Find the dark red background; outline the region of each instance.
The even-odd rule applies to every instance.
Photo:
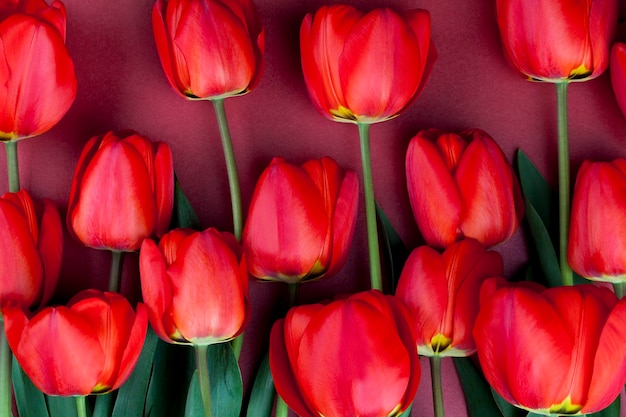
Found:
[[[50,133],[19,143],[21,184],[36,197],[51,197],[65,215],[73,171],[82,147],[90,137],[111,130],[131,128],[155,140],[167,142],[172,147],[176,172],[203,225],[226,229],[232,228],[227,180],[216,122],[210,102],[188,102],[174,93],[162,72],[152,35],[151,18],[152,0],[67,0],[67,45],[75,63],[78,81],[78,97],[67,115]],[[427,1],[387,0],[346,1],[365,10],[386,5],[400,11],[418,7],[429,9],[432,16],[432,38],[439,55],[423,94],[401,117],[371,127],[375,196],[410,249],[418,243],[417,229],[411,215],[404,174],[404,156],[409,139],[420,129],[434,127],[454,131],[478,127],[490,133],[511,160],[518,149],[523,149],[552,184],[556,177],[556,148],[555,89],[552,85],[527,82],[506,64],[501,49],[492,0]],[[308,99],[300,68],[298,36],[301,19],[327,1],[256,0],[266,32],[266,68],[258,87],[248,95],[225,101],[241,180],[244,211],[248,205],[256,179],[273,156],[282,156],[296,164],[328,154],[346,168],[361,172],[357,127],[329,121],[318,113]],[[569,86],[572,170],[584,159],[607,160],[626,155],[626,121],[616,103],[607,73],[595,80]],[[56,298],[61,303],[82,288],[106,288],[110,254],[85,248],[66,236],[62,274]],[[276,283],[251,283],[253,317],[246,335],[242,362],[245,381],[249,381],[251,371],[265,347],[269,328],[286,296],[286,289]],[[302,303],[369,287],[364,210],[360,209],[355,238],[347,265],[337,278],[304,285],[301,290]],[[447,416],[465,416],[464,404],[449,361],[444,361],[444,384]],[[497,249],[504,256],[507,277],[516,271],[526,260],[525,239],[521,233]],[[126,256],[123,292],[131,298],[138,298],[137,255]],[[414,409],[421,416],[432,416],[427,361],[423,361],[424,374]],[[0,190],[8,190],[6,179],[1,179]],[[5,160],[0,160],[0,173],[5,171]]]

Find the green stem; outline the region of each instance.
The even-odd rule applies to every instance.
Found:
[[[568,127],[567,92],[568,82],[556,83],[557,97],[558,127],[558,173],[559,195],[559,255],[562,284],[566,286],[573,286],[573,274],[567,260],[567,252],[570,210],[570,178],[569,155]]]
[[[444,417],[443,394],[442,385],[441,356],[433,356],[429,358],[430,362],[431,379],[434,410],[434,417]]]
[[[111,261],[110,275],[109,282],[108,290],[111,292],[119,292],[121,285],[121,278],[124,254],[126,253],[119,251],[111,251],[112,256]]]
[[[10,142],[5,142],[5,146],[7,162],[7,166],[9,186],[9,192],[16,192],[20,190],[20,184],[18,162],[17,141],[12,141]]]
[[[243,346],[243,333],[231,341],[231,346],[233,350],[236,360],[239,360]]]
[[[361,155],[363,175],[367,230],[369,255],[371,288],[382,291],[382,282],[379,249],[378,235],[376,217],[376,210],[373,185],[373,180],[371,162],[370,139],[370,124],[358,123],[361,149]]]
[[[276,410],[275,417],[287,417],[288,415],[289,409],[287,405],[284,401],[280,396],[277,396]]]
[[[614,291],[616,295],[619,299],[622,299],[623,298],[626,287],[626,285],[624,282],[620,282],[618,283],[614,283],[613,285]]]
[[[77,416],[80,417],[87,417],[86,404],[86,397],[84,396],[77,396],[75,397],[77,412]]]
[[[12,387],[11,383],[12,363],[12,354],[6,337],[5,330],[4,321],[0,314],[0,416],[12,416]]]
[[[207,355],[208,351],[208,345],[194,345],[196,357],[196,366],[197,364],[199,382],[205,417],[212,417],[212,406],[210,386],[210,380]]]
[[[216,99],[212,101],[218,122],[219,129],[227,168],[233,217],[234,234],[238,241],[241,239],[243,224],[241,197],[237,168],[231,138],[230,131],[224,107],[224,99]]]
[[[300,286],[300,282],[296,282],[298,283],[288,283],[289,299],[289,306],[290,308],[297,305],[298,301],[298,297]]]

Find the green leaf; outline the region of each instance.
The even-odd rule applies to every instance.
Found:
[[[527,417],[544,417],[546,416],[542,414],[532,413],[534,412],[529,412],[527,415]]]
[[[119,389],[112,416],[115,417],[142,417],[144,413],[146,395],[150,378],[156,345],[158,338],[151,328],[148,328],[145,341],[141,353],[134,370],[127,381]]]
[[[527,199],[525,199],[526,209],[526,219],[530,229],[534,244],[533,246],[543,274],[547,281],[548,286],[553,287],[561,285],[560,266],[556,252],[548,231],[540,216],[535,209],[533,204]]]
[[[543,222],[549,231],[555,242],[558,236],[558,196],[545,180],[538,170],[526,155],[520,149],[517,154],[517,165],[521,188],[525,198],[530,201]]]
[[[95,405],[92,417],[110,417],[113,411],[116,396],[112,393],[108,393],[110,394],[98,395],[96,399]]]
[[[176,178],[175,182],[174,199],[174,204],[171,222],[170,223],[170,229],[179,228],[189,228],[197,230],[201,230],[201,225],[197,215],[183,191],[179,182]]]
[[[240,412],[243,398],[243,385],[238,364],[233,351],[229,343],[221,343],[209,346],[208,352],[209,374],[212,408],[214,416],[225,417],[238,417]],[[197,373],[197,370],[193,375],[189,388],[185,410],[185,417],[204,417],[203,407]]]
[[[77,400],[73,397],[46,396],[46,400],[48,405],[49,415],[51,417],[77,417],[76,401]]]
[[[169,344],[159,339],[154,357],[153,370],[149,386],[146,405],[146,417],[183,417],[185,405],[189,384],[195,368],[195,359],[192,349],[188,346]]]
[[[275,395],[275,389],[271,372],[269,365],[269,355],[266,354],[257,371],[250,398],[247,408],[246,417],[271,417]]]
[[[586,417],[620,417],[620,412],[621,406],[620,401],[620,397],[619,395],[613,403],[603,410],[595,413],[587,414]]]
[[[413,404],[412,402],[407,409],[399,416],[402,417],[410,417],[411,415]]]
[[[391,291],[394,293],[405,262],[410,253],[402,241],[399,235],[380,206],[376,203],[376,211],[379,228],[383,231],[379,238],[382,239],[382,245],[389,270],[389,275],[391,278]]]
[[[468,417],[503,417],[491,393],[491,389],[487,382],[479,371],[475,367],[469,358],[452,358],[460,380],[467,406]]]
[[[20,417],[48,417],[49,415],[44,395],[39,389],[35,387],[31,381],[21,368],[14,356],[12,367],[12,378],[18,412]]]
[[[528,412],[513,405],[508,402],[503,398],[492,388],[492,395],[503,417],[525,417]]]

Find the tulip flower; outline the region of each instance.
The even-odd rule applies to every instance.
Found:
[[[459,135],[431,129],[419,132],[410,142],[406,157],[406,172],[409,197],[416,222],[426,242],[431,246],[444,248],[464,237],[474,238],[485,246],[489,247],[502,243],[511,237],[517,229],[524,210],[520,187],[510,164],[497,144],[486,132],[477,129],[463,132]]]
[[[617,20],[617,0],[595,0],[584,2],[569,0],[553,0],[530,3],[524,0],[496,0],[497,19],[506,58],[521,74],[532,80],[549,82],[582,81],[595,78],[605,71],[609,62],[609,49],[616,30]]]
[[[4,248],[0,252],[0,308],[9,305],[21,308],[39,307],[49,301],[53,294],[58,280],[61,267],[63,240],[63,232],[61,220],[58,210],[51,200],[45,198],[40,202],[33,200],[26,190],[13,193],[7,193],[0,197],[0,247]]]
[[[539,414],[564,415],[587,415],[604,409],[615,400],[623,388],[626,378],[626,350],[622,348],[626,343],[626,300],[619,301],[609,289],[590,285],[564,286],[547,289],[534,289],[515,285],[491,284],[487,280],[481,292],[481,305],[473,333],[476,342],[479,362],[487,380],[495,391],[506,400],[516,406]]]
[[[221,233],[211,228],[201,232],[197,232],[189,229],[176,229],[163,236],[158,245],[152,239],[147,239],[143,242],[140,253],[140,270],[143,299],[147,307],[150,323],[155,332],[160,338],[169,343],[196,345],[207,345],[231,340],[242,332],[249,318],[250,308],[248,293],[248,278],[245,263],[239,261],[239,249],[237,241],[232,234]]]
[[[65,306],[46,308],[29,319],[20,308],[7,307],[2,310],[9,344],[22,368],[37,388],[48,395],[83,396],[93,393],[104,393],[119,388],[129,377],[137,361],[145,339],[148,323],[146,310],[142,304],[138,304],[135,312],[127,300],[117,293],[101,292],[94,290],[87,290],[78,294]]]
[[[620,42],[616,42],[611,49],[610,62],[610,72],[613,89],[616,98],[619,106],[625,116],[626,114],[626,44]]]
[[[347,257],[354,232],[358,203],[358,179],[353,171],[343,171],[333,159],[325,157],[319,160],[311,160],[299,167],[291,164],[280,158],[274,158],[258,180],[251,202],[242,240],[250,274],[259,279],[294,283],[331,276],[339,271]]]
[[[418,354],[425,356],[469,356],[477,350],[471,333],[478,310],[478,299],[481,285],[487,278],[503,276],[503,261],[501,255],[494,251],[489,251],[474,239],[465,239],[453,244],[441,254],[429,246],[422,246],[414,250],[408,258],[400,277],[395,295],[408,308],[411,326],[416,337]]]
[[[73,62],[65,46],[66,24],[66,12],[63,3],[58,0],[54,0],[50,6],[43,0],[16,0],[8,4],[4,4],[0,10],[0,45],[3,52],[0,57],[0,100],[3,104],[0,114],[0,141],[13,141],[42,134],[52,128],[66,113],[75,99],[77,84]]]
[[[324,416],[329,417],[359,416],[382,417],[400,415],[413,401],[419,382],[420,366],[413,336],[407,321],[407,312],[395,298],[373,290],[325,304],[317,304],[294,307],[287,314],[286,318],[276,322],[271,330],[269,359],[271,371],[278,394],[295,413],[302,417]]]
[[[157,0],[153,8],[152,18],[154,34],[161,63],[169,82],[178,93],[189,99],[214,99],[245,94],[255,87],[260,77],[263,65],[264,33],[257,10],[252,1],[248,0]]]
[[[315,14],[307,14],[302,23],[300,33],[301,62],[307,89],[315,107],[325,116],[336,121],[359,123],[371,123],[383,121],[399,115],[417,96],[423,87],[434,58],[430,37],[430,14],[427,10],[415,9],[399,14],[387,8],[376,9],[366,14],[349,5],[322,6]]]
[[[83,150],[73,177],[67,216],[67,224],[70,234],[85,245],[94,248],[125,252],[138,250],[143,240],[153,236],[162,236],[168,229],[173,207],[174,177],[172,155],[168,146],[160,142],[153,143],[148,139],[132,131],[125,131],[116,134],[112,132],[91,138]]]
[[[574,191],[568,250],[568,260],[573,270],[582,276],[593,280],[620,283],[626,281],[626,159],[617,159],[612,162],[595,162],[585,161],[579,169]]]

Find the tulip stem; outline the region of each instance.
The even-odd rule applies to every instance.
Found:
[[[198,371],[199,384],[203,405],[205,417],[212,417],[212,406],[210,386],[210,380],[207,355],[208,353],[208,345],[194,345],[196,357],[196,363]]]
[[[16,192],[20,190],[20,184],[18,162],[17,141],[11,141],[9,142],[5,142],[5,146],[7,162],[7,166],[9,186],[9,192]]]
[[[0,416],[12,416],[12,387],[11,383],[12,365],[12,354],[6,337],[5,330],[4,321],[0,313]]]
[[[382,284],[378,236],[376,217],[376,211],[373,184],[373,179],[371,162],[370,139],[370,125],[365,123],[358,123],[361,149],[361,155],[363,178],[367,229],[370,270],[370,274],[371,288],[383,291]]]
[[[280,396],[277,396],[276,409],[275,417],[287,417],[288,415],[289,409],[287,405],[284,401]]]
[[[444,417],[443,396],[442,382],[441,361],[441,356],[433,356],[429,358],[430,362],[431,380],[433,401],[434,411],[434,417]]]
[[[562,284],[566,286],[573,286],[573,273],[567,261],[567,254],[570,210],[570,181],[569,150],[568,133],[567,82],[555,83],[557,92],[558,132],[558,173],[559,195],[559,258]]]
[[[230,131],[224,107],[224,99],[216,99],[212,100],[218,123],[227,169],[230,191],[233,219],[234,234],[239,242],[241,238],[243,228],[242,213],[241,195],[237,168],[231,138]]]
[[[121,278],[124,254],[124,252],[120,251],[111,251],[112,256],[111,261],[110,275],[109,282],[108,290],[111,292],[120,292],[121,284]]]
[[[616,295],[619,299],[622,299],[624,295],[625,285],[626,285],[624,282],[620,282],[618,283],[614,283],[613,285],[614,291]]]
[[[299,282],[295,283],[288,283],[289,299],[289,304],[290,308],[297,305],[299,292],[300,284]]]
[[[80,417],[87,417],[86,404],[86,397],[84,396],[77,396],[75,397],[77,412],[77,416]]]

